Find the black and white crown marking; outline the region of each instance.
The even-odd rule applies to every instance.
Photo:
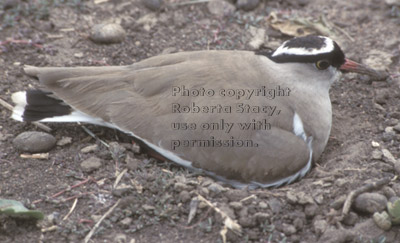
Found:
[[[268,53],[259,52],[256,54],[264,55],[266,56],[275,62],[280,63],[298,62],[301,63],[314,63],[320,60],[328,60],[331,65],[338,68],[345,62],[345,56],[344,54],[336,42],[331,39],[327,37],[322,36],[318,36],[308,35],[310,36],[299,37],[286,41],[279,47],[275,51]]]

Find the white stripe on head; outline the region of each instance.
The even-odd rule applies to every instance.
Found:
[[[280,46],[276,49],[272,55],[272,57],[278,56],[281,55],[316,55],[320,54],[329,53],[333,51],[335,47],[334,46],[334,41],[329,38],[322,36],[317,36],[320,38],[324,39],[324,43],[326,44],[319,49],[315,48],[294,47],[287,47],[286,44],[292,40],[285,41],[285,42]]]

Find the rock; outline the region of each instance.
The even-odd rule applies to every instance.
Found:
[[[271,218],[271,217],[268,213],[256,212],[258,213],[254,214],[254,216],[259,224],[264,224],[267,220]]]
[[[259,0],[237,0],[236,5],[237,8],[240,9],[247,11],[251,11],[255,9],[259,4]]]
[[[142,208],[146,211],[151,211],[155,210],[155,207],[150,205],[145,204],[141,206],[143,207]]]
[[[348,226],[352,226],[356,224],[358,220],[358,216],[357,214],[353,212],[349,212],[349,214],[344,217],[342,222],[346,225]]]
[[[229,206],[236,210],[239,210],[243,208],[243,204],[240,202],[231,202],[230,201]]]
[[[91,31],[90,38],[92,40],[96,43],[105,44],[119,43],[123,41],[124,40],[126,35],[125,31],[122,27],[121,25],[112,23],[103,23],[93,26],[93,27]]]
[[[191,200],[191,197],[189,192],[185,190],[183,192],[182,190],[179,194],[179,200],[183,203],[185,203]]]
[[[400,133],[400,123],[399,123],[397,124],[393,127],[393,130],[398,133]]]
[[[208,2],[207,7],[210,13],[218,17],[223,17],[232,14],[235,10],[235,6],[230,3],[226,1],[220,0],[210,0],[212,1]]]
[[[90,145],[85,147],[80,150],[81,153],[88,153],[93,152],[97,150],[98,150],[98,145],[96,144],[92,144],[94,145]]]
[[[207,188],[201,187],[199,192],[202,196],[207,197],[209,194],[209,190]]]
[[[390,6],[400,6],[400,0],[385,0],[385,3]]]
[[[381,160],[383,155],[383,154],[382,152],[378,150],[374,150],[372,153],[371,157],[375,160]]]
[[[127,168],[132,171],[138,170],[137,169],[138,167],[141,162],[141,161],[135,158],[132,158],[128,153],[125,159],[125,163],[127,164]]]
[[[236,219],[236,216],[234,210],[231,208],[226,204],[222,204],[217,207],[229,217],[232,219]],[[221,217],[220,213],[216,212],[216,216],[219,217]]]
[[[376,148],[380,147],[380,144],[378,142],[374,141],[371,142],[372,147]]]
[[[386,103],[389,98],[389,94],[387,90],[386,89],[382,90],[383,89],[377,89],[375,92],[375,102],[379,104],[380,105],[386,104]]]
[[[373,219],[377,226],[382,229],[386,231],[390,229],[392,225],[389,215],[385,212],[387,211],[383,211],[382,213],[375,212],[373,215]]]
[[[139,18],[136,22],[138,24],[143,25],[143,27],[145,31],[149,31],[157,24],[158,20],[157,16],[153,13],[149,13],[151,14],[147,14]]]
[[[339,178],[334,182],[335,186],[340,187],[341,187],[348,183],[348,180],[344,178]]]
[[[163,0],[143,0],[141,1],[144,6],[153,11],[159,11],[163,5],[164,4]]]
[[[304,225],[304,220],[300,218],[295,218],[293,221],[293,225],[295,226],[297,230],[301,231],[303,229]]]
[[[373,219],[371,218],[367,220],[362,222],[355,225],[353,229],[359,234],[366,238],[368,238],[375,239],[384,234],[384,231],[376,225]],[[368,239],[364,239],[365,243],[367,240]]]
[[[286,198],[288,199],[289,203],[294,204],[296,204],[298,200],[296,195],[293,193],[295,192],[289,191],[286,193]]]
[[[119,161],[121,157],[122,158],[125,155],[126,149],[123,145],[121,145],[117,142],[110,142],[109,145],[109,151],[113,160],[115,161]]]
[[[217,183],[213,183],[209,185],[208,188],[209,191],[215,193],[213,194],[218,194],[222,192],[228,190],[219,184]]]
[[[385,209],[387,204],[387,198],[384,196],[378,193],[363,193],[358,196],[355,200],[354,206],[356,210],[362,213],[367,213],[371,214],[377,212],[379,212]]]
[[[340,243],[353,242],[357,242],[355,238],[356,238],[356,234],[350,230],[344,229],[342,229],[328,228],[323,234],[318,241],[318,243]]]
[[[315,233],[319,235],[325,232],[326,228],[327,228],[328,224],[326,220],[315,220],[313,224],[314,230]]]
[[[132,221],[133,221],[131,217],[127,217],[125,218],[119,222],[120,224],[126,227],[129,227],[131,225]]]
[[[385,198],[389,198],[389,199],[396,196],[396,192],[390,187],[388,186],[384,186],[382,189],[383,194],[387,197]]]
[[[87,172],[91,172],[98,169],[102,166],[101,160],[98,158],[93,156],[83,161],[80,165],[83,171]]]
[[[114,242],[119,243],[126,243],[127,241],[127,237],[126,235],[122,233],[118,233],[114,238],[114,240],[113,238]]]
[[[399,124],[399,120],[395,118],[389,118],[391,119],[387,120],[387,124],[390,126],[397,126],[395,125]]]
[[[313,218],[316,214],[318,210],[318,206],[315,204],[309,204],[305,206],[304,212],[307,218]]]
[[[346,195],[341,195],[341,196],[331,203],[330,206],[336,210],[340,210],[338,209],[342,208],[343,205],[347,197]]]
[[[283,233],[288,236],[296,233],[297,232],[296,228],[292,225],[284,223],[282,225],[283,229]]]
[[[261,202],[260,201],[258,205],[261,209],[265,209],[268,208],[268,204],[262,201]]]
[[[60,146],[64,146],[71,143],[72,142],[72,138],[70,137],[62,137],[61,139],[57,141],[57,145]]]
[[[396,159],[395,158],[390,151],[386,149],[382,149],[382,153],[385,158],[391,163],[395,164],[396,163]]]
[[[180,182],[176,182],[174,185],[174,190],[177,191],[181,191],[189,189],[187,188],[189,187],[185,184]]]
[[[19,150],[24,151],[22,152],[37,153],[47,152],[50,151],[56,144],[56,139],[50,134],[42,132],[30,131],[28,132],[24,132],[18,135],[13,141],[14,146]]]
[[[309,204],[314,204],[314,199],[309,195],[308,195],[301,191],[297,193],[298,203],[302,205]]]
[[[249,31],[252,37],[249,43],[249,46],[254,50],[258,50],[266,41],[266,30],[262,28],[258,28],[251,26],[249,27]]]
[[[239,201],[247,197],[249,193],[244,190],[236,189],[232,189],[234,190],[230,190],[226,191],[225,196],[231,201]]]
[[[268,204],[274,214],[279,214],[281,212],[282,208],[282,204],[280,200],[275,198],[272,198],[268,200]]]

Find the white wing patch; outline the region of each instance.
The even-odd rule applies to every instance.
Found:
[[[22,122],[23,120],[23,116],[22,118],[25,108],[25,107],[27,104],[26,95],[26,91],[18,91],[20,92],[13,93],[11,97],[12,100],[15,105],[13,109],[11,117],[16,120]]]
[[[334,44],[333,40],[323,36],[319,36],[319,37],[324,39],[325,45],[320,49],[299,47],[295,48],[289,48],[284,45],[289,41],[284,42],[280,47],[276,49],[272,55],[272,57],[274,57],[280,55],[288,54],[289,55],[316,55],[326,53],[328,53],[334,50]]]

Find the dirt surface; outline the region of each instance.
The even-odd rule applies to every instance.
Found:
[[[348,217],[341,218],[344,197],[361,186],[387,177],[394,178],[400,171],[381,153],[385,148],[397,159],[400,154],[400,133],[392,128],[400,125],[400,82],[396,76],[389,82],[375,82],[364,76],[347,74],[330,89],[333,108],[333,126],[328,145],[322,157],[305,178],[291,185],[275,189],[253,190],[237,190],[169,163],[158,162],[138,152],[127,135],[110,129],[92,126],[86,126],[106,143],[113,144],[112,152],[98,141],[90,137],[78,124],[49,124],[56,139],[71,137],[72,142],[63,146],[57,146],[49,152],[49,159],[23,159],[11,141],[23,131],[41,131],[35,125],[10,120],[10,110],[1,107],[0,128],[0,197],[22,201],[27,207],[43,211],[47,218],[40,222],[22,220],[0,215],[0,242],[81,242],[98,221],[114,204],[119,203],[102,222],[91,239],[92,242],[223,242],[223,235],[232,242],[400,242],[400,226],[393,226],[387,231],[380,230],[372,220],[372,214],[362,214],[352,208]],[[317,20],[323,15],[329,23],[341,28],[336,37],[347,57],[370,65],[376,68],[386,68],[395,76],[399,74],[400,10],[379,0],[329,1],[316,0],[296,1],[264,1],[252,12],[237,10],[223,18],[212,14],[205,3],[170,6],[183,1],[168,0],[161,10],[154,12],[145,7],[138,1],[108,1],[97,4],[92,1],[46,1],[31,1],[4,1],[0,6],[2,28],[0,34],[0,97],[11,104],[10,93],[32,87],[38,87],[38,83],[23,74],[22,65],[59,66],[127,65],[157,54],[186,50],[227,49],[251,49],[251,28],[265,29],[268,37],[264,45],[273,47],[290,37],[275,30],[266,22],[271,11],[287,17],[297,16]],[[120,23],[127,33],[123,43],[107,45],[96,44],[88,38],[92,26],[104,22]],[[237,222],[242,228],[241,235],[229,230],[224,235],[224,218],[203,201],[198,202],[196,214],[188,225],[188,218],[198,193]],[[382,188],[372,189],[388,198],[400,195],[400,181],[395,179]],[[102,165],[95,171],[85,173],[80,163],[92,156],[100,158]],[[81,149],[96,143],[99,148],[84,154]],[[115,189],[113,186],[119,173],[127,169]],[[76,198],[79,198],[72,213],[65,219]],[[29,12],[21,7],[31,5]],[[60,196],[52,196],[66,189]],[[380,145],[372,147],[373,141]]]

